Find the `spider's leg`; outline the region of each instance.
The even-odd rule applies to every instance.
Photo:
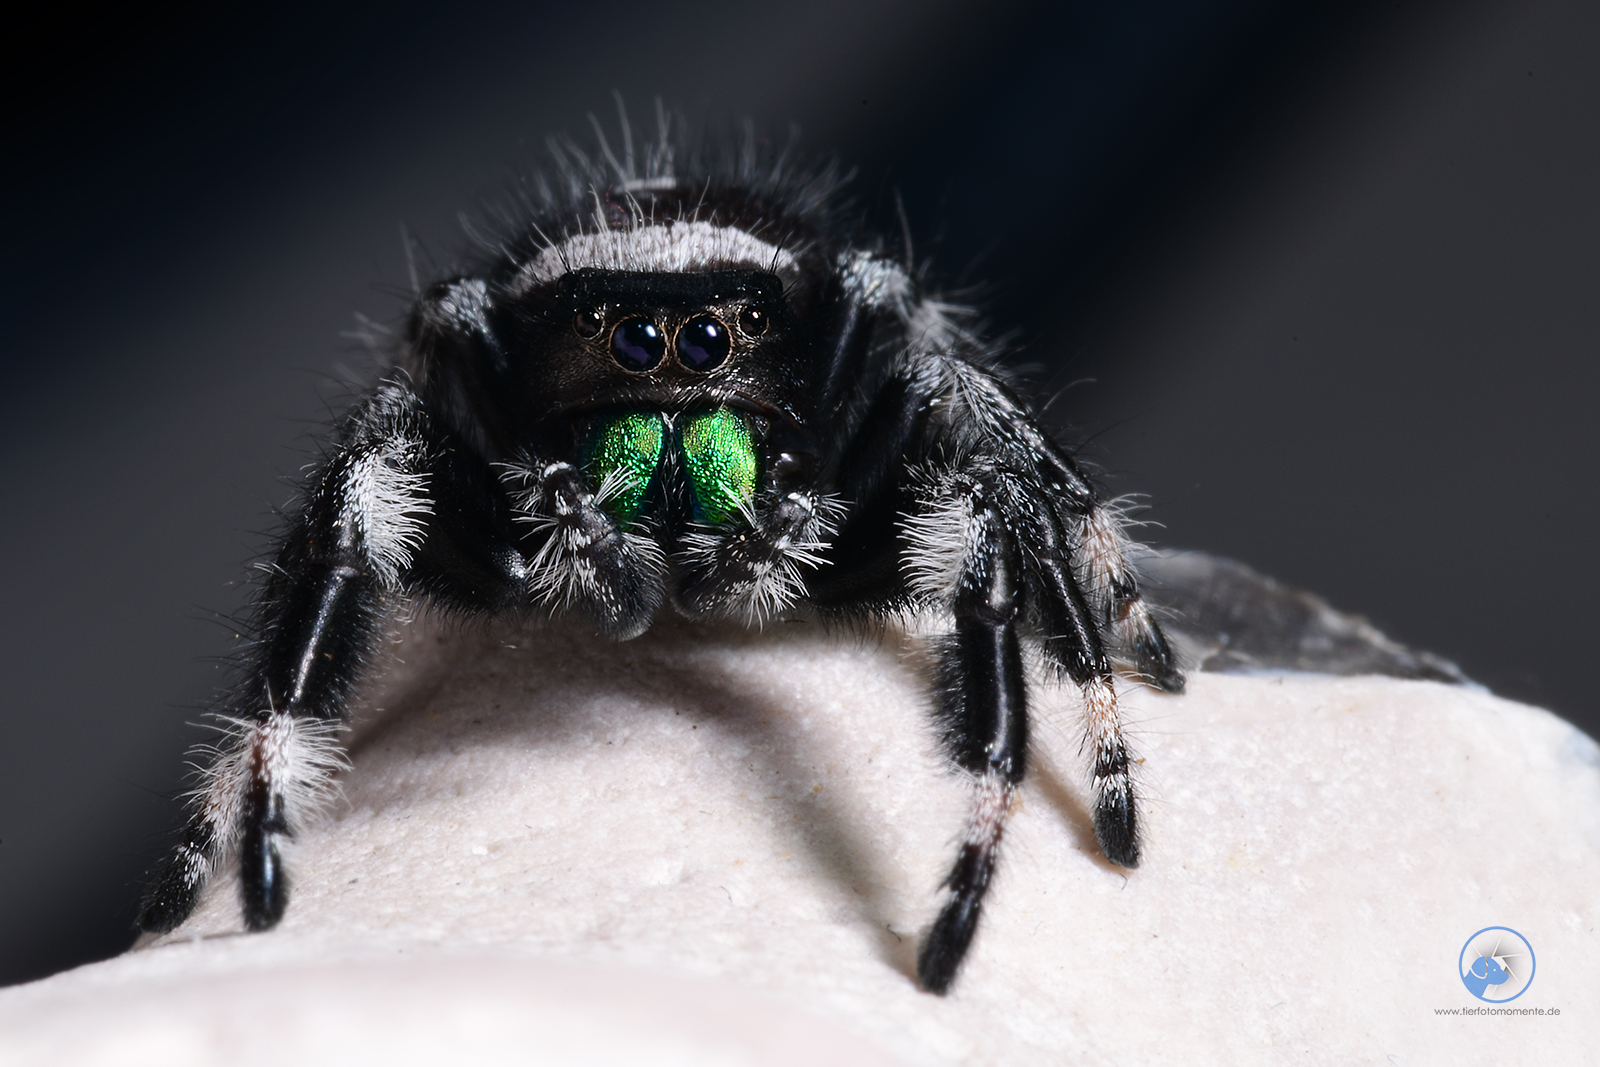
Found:
[[[1106,857],[1119,865],[1136,867],[1139,855],[1136,801],[1128,772],[1128,747],[1123,735],[1106,640],[1132,653],[1139,672],[1163,689],[1181,690],[1183,680],[1170,648],[1138,592],[1128,554],[1128,544],[1114,512],[1099,501],[1093,487],[991,370],[952,360],[939,367],[952,399],[942,427],[945,435],[975,454],[990,456],[998,486],[1005,487],[1026,570],[1029,628],[1040,636],[1046,659],[1077,683],[1085,700],[1085,746],[1093,761],[1096,833]]]
[[[1075,462],[1051,438],[1005,384],[990,370],[950,360],[941,368],[951,384],[953,404],[945,432],[980,453],[989,454],[1015,474],[1035,509],[1048,510],[1068,541],[1055,540],[1059,558],[1071,559],[1073,572],[1100,631],[1113,652],[1125,654],[1145,680],[1167,692],[1182,692],[1184,679],[1172,649],[1139,591],[1131,541],[1125,534],[1120,510],[1103,499]]]
[[[1041,645],[1047,661],[1064,672],[1080,688],[1085,706],[1083,746],[1093,761],[1094,814],[1095,834],[1107,859],[1123,867],[1137,867],[1139,860],[1137,799],[1129,776],[1129,750],[1123,733],[1112,668],[1090,605],[1067,562],[1072,558],[1057,515],[1047,502],[1036,497],[1032,507],[1022,509],[1033,551],[1029,553],[1030,614],[1034,628],[1042,635]]]
[[[147,891],[137,923],[145,931],[168,932],[189,917],[207,880],[225,853],[238,849],[244,922],[250,930],[270,929],[282,918],[290,895],[280,846],[328,789],[330,777],[345,761],[339,742],[351,692],[361,678],[396,594],[414,589],[459,607],[491,611],[520,597],[521,562],[510,541],[510,524],[494,515],[492,474],[433,426],[408,387],[390,384],[350,415],[338,446],[307,482],[306,499],[270,569],[257,605],[256,639],[248,652],[242,683],[218,713],[228,727],[197,793],[180,843]]]
[[[1103,634],[1113,650],[1128,657],[1139,674],[1149,683],[1166,692],[1183,692],[1184,678],[1173,649],[1140,592],[1133,556],[1135,546],[1124,530],[1124,518],[1115,501],[1104,502],[1071,460],[1045,438],[1038,453],[1037,476],[1058,525],[1070,533],[1075,574]]]
[[[946,993],[970,945],[996,862],[999,844],[1014,791],[1025,773],[1028,727],[1024,673],[1016,626],[1021,607],[1021,560],[993,487],[963,474],[945,478],[926,511],[909,519],[906,532],[914,552],[907,559],[912,586],[947,605],[954,618],[953,631],[938,644],[938,708],[944,744],[954,762],[977,778],[977,795],[956,862],[944,883],[949,895],[918,953],[918,976],[926,990]]]

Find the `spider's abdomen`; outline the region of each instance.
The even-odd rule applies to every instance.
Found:
[[[754,495],[760,471],[758,454],[748,417],[727,407],[675,417],[656,412],[624,412],[601,421],[590,433],[584,457],[585,472],[595,489],[597,501],[624,528],[633,525],[662,494],[662,472],[669,457],[684,473],[690,514],[695,522],[716,526],[735,514]]]

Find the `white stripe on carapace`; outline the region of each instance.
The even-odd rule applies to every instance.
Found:
[[[649,272],[686,272],[732,269],[764,270],[778,274],[788,286],[793,280],[796,256],[739,228],[698,221],[640,225],[631,229],[577,234],[547,248],[520,271],[514,290],[519,293],[558,279],[568,271],[585,268]]]

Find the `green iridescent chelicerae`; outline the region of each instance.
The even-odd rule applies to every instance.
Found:
[[[677,442],[694,500],[695,519],[715,525],[734,515],[755,492],[758,470],[755,442],[746,419],[737,412],[724,408],[683,418],[678,429]],[[621,525],[636,522],[658,472],[666,441],[665,422],[659,413],[627,412],[604,421],[591,433],[584,468],[597,488],[619,471],[626,476],[624,489],[607,498],[603,506]]]
[[[680,429],[681,447],[695,498],[697,519],[714,524],[720,523],[736,512],[754,494],[758,466],[754,443],[747,421],[737,413],[725,408],[687,419]]]
[[[604,502],[604,507],[620,524],[629,525],[637,518],[658,468],[665,440],[665,429],[662,415],[655,413],[628,412],[599,425],[591,436],[585,467],[597,488],[619,471],[626,476],[624,487]]]

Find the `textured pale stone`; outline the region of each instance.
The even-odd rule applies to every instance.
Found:
[[[925,720],[920,656],[896,631],[880,644],[789,622],[759,635],[678,623],[622,647],[553,630],[411,628],[351,743],[355,767],[325,820],[302,835],[294,855],[295,895],[285,923],[270,935],[239,935],[235,882],[222,876],[188,927],[120,958],[0,993],[0,1061],[58,1063],[688,1063],[1141,1064],[1582,1062],[1600,1042],[1600,767],[1593,742],[1550,714],[1459,686],[1375,678],[1195,675],[1182,698],[1122,685],[1142,766],[1146,837],[1144,866],[1125,873],[1100,858],[1087,814],[1072,692],[1040,688],[1034,769],[1010,826],[1002,869],[966,968],[948,999],[920,993],[911,975],[916,934],[930,919],[964,814],[967,783],[943,770]],[[1455,971],[1466,937],[1488,925],[1514,926],[1539,953],[1536,980],[1515,1006],[1560,1008],[1559,1017],[1440,1017],[1434,1009],[1473,1006]]]

